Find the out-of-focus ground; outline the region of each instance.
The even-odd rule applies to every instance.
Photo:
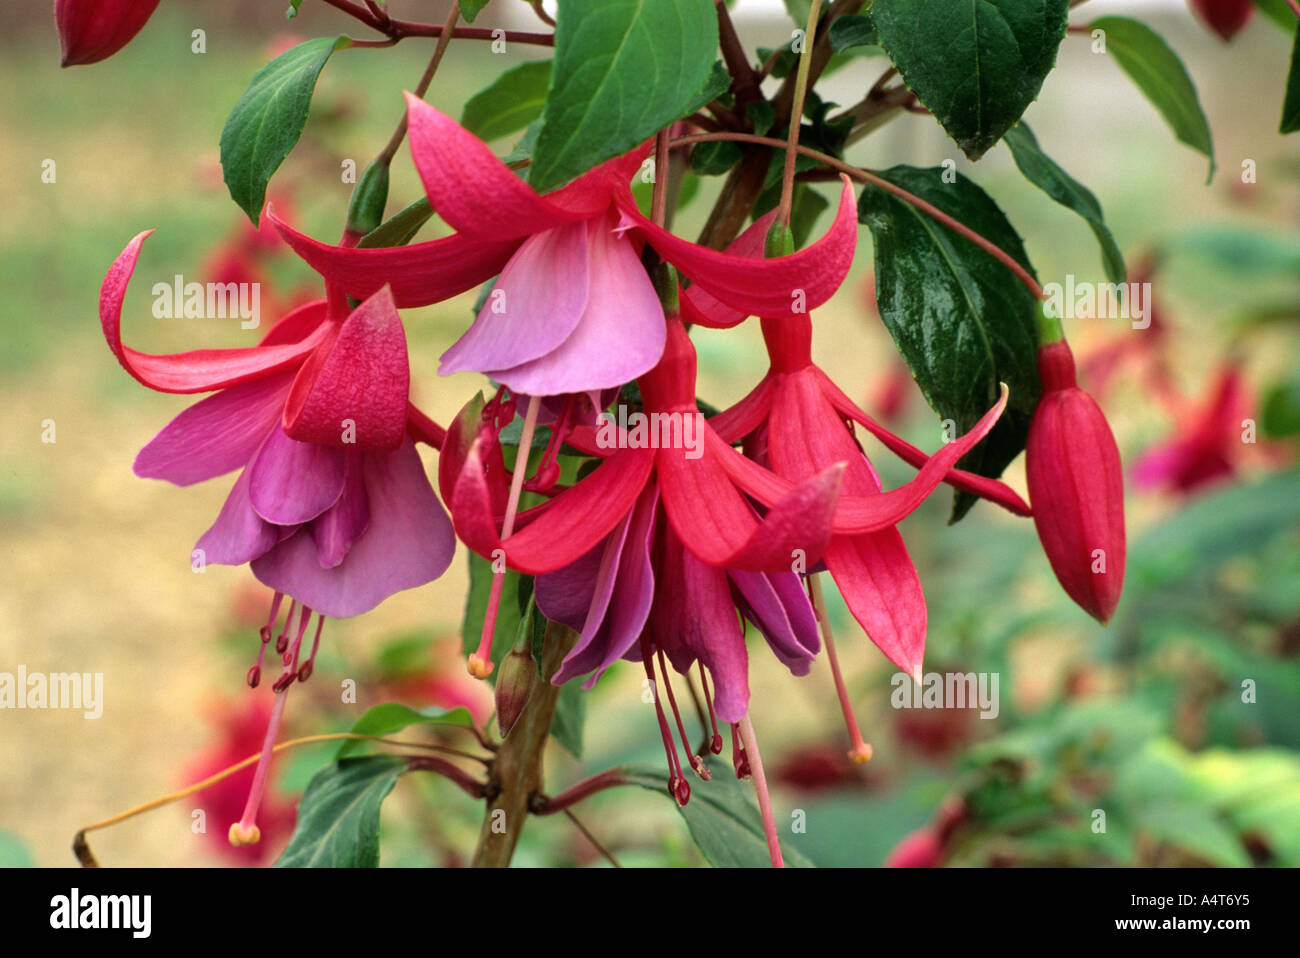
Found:
[[[131,475],[135,452],[189,400],[150,393],[121,371],[99,334],[96,303],[103,272],[134,233],[154,227],[123,315],[126,342],[152,352],[251,344],[262,332],[241,331],[232,320],[154,320],[148,290],[154,279],[195,273],[205,252],[240,221],[218,177],[217,141],[223,120],[278,34],[327,35],[342,26],[333,12],[308,1],[296,21],[286,23],[277,4],[251,4],[218,19],[199,4],[166,4],[133,45],[105,64],[59,71],[57,38],[46,11],[0,38],[0,287],[4,292],[0,319],[0,671],[104,673],[104,717],[57,710],[0,712],[0,830],[18,835],[39,865],[68,865],[74,830],[180,784],[180,769],[212,740],[205,709],[215,696],[237,697],[258,642],[250,625],[241,647],[226,642],[238,607],[261,601],[247,569],[190,570],[190,549],[225,499],[229,478],[184,490]],[[1174,6],[1143,15],[1184,56],[1214,130],[1220,173],[1208,187],[1204,159],[1180,145],[1113,63],[1090,53],[1086,38],[1070,36],[1028,119],[1046,151],[1096,193],[1125,252],[1206,221],[1295,224],[1299,195],[1282,170],[1296,147],[1275,134],[1289,40],[1259,17],[1227,48]],[[297,217],[314,236],[334,238],[350,193],[336,172],[345,157],[363,165],[384,142],[429,50],[410,40],[394,50],[338,53],[322,76],[306,138],[274,182],[293,184]],[[1021,233],[1041,277],[1099,278],[1095,241],[1082,221],[1024,184],[1002,146],[972,168],[929,117],[908,116],[857,146],[851,157],[867,166],[936,165],[949,156],[993,194]],[[462,555],[439,582],[395,596],[372,614],[327,626],[328,662],[312,681],[335,689],[352,664],[394,633],[458,630],[466,581]],[[850,394],[865,400],[896,358],[888,335],[863,303],[862,286],[870,268],[870,237],[863,229],[855,272],[833,303],[818,312],[814,356]],[[754,645],[752,677],[758,732],[773,744],[838,734],[824,661],[805,680],[794,682],[764,650]],[[469,321],[474,293],[406,316],[416,402],[445,423],[482,382],[470,376],[436,377],[437,356]],[[190,806],[183,803],[94,837],[101,860],[120,865],[203,864],[214,859],[190,837]],[[631,739],[646,760],[663,761],[632,669],[599,688],[590,706],[589,753],[627,754]],[[766,368],[758,329],[751,324],[735,332],[700,332],[704,395],[720,407],[742,396]],[[428,98],[450,114],[524,51],[494,57],[482,43],[453,43]],[[1167,284],[1170,304],[1190,332],[1230,311],[1219,291],[1191,273]],[[1122,390],[1108,409],[1126,451],[1164,429],[1140,395]],[[1219,335],[1187,335],[1178,344],[1186,386],[1197,386],[1225,344]],[[865,58],[831,78],[819,92],[846,105],[856,101],[882,68]],[[881,667],[883,660],[841,613],[842,653],[852,674]],[[1024,675],[1047,669],[1092,627],[1082,622],[1077,634],[1047,636]],[[740,18],[747,45],[788,39],[787,21]],[[417,197],[418,186],[404,150],[396,164],[391,210]],[[985,507],[951,533],[979,548],[979,524],[1013,522]],[[939,433],[913,394],[912,439],[933,449]],[[927,542],[910,540],[932,605],[944,602],[944,584],[926,578]],[[1009,602],[1055,588],[1042,563]],[[693,236],[708,206],[703,194],[677,220],[682,235]],[[1129,507],[1135,530],[1165,507],[1147,499]],[[1243,191],[1238,174],[1246,157],[1258,161],[1259,183]],[[1081,348],[1102,334],[1081,321],[1070,335]],[[311,283],[310,271],[287,262],[285,284]],[[194,28],[206,29],[206,54],[189,52]],[[340,726],[368,702],[363,689],[359,705],[338,705]],[[1280,349],[1254,372],[1276,371],[1288,355]],[[647,826],[672,812],[658,802],[646,808]],[[40,180],[46,159],[56,161],[56,183]],[[1007,480],[1023,491],[1023,467],[1016,463]],[[946,493],[928,507],[937,515],[947,508]],[[57,441],[41,441],[50,421]]]

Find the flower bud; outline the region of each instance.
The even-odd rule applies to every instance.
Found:
[[[95,63],[110,57],[128,43],[143,27],[158,6],[159,0],[55,0],[55,17],[62,48],[62,67]]]
[[[1251,18],[1254,12],[1254,3],[1250,0],[1190,0],[1190,5],[1195,11],[1200,20],[1224,41],[1230,41]]]
[[[1110,619],[1120,599],[1125,565],[1125,540],[1122,469],[1118,449],[1103,412],[1091,396],[1076,385],[1074,361],[1067,343],[1062,339],[1041,346],[1037,363],[1044,390],[1030,423],[1025,456],[1029,496],[1038,535],[1057,579],[1070,597],[1083,609],[1104,624]]]
[[[508,654],[502,663],[495,690],[498,727],[503,738],[508,735],[527,703],[537,674],[537,665],[526,643],[522,643]]]

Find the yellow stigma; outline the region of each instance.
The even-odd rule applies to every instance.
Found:
[[[864,764],[870,761],[873,756],[873,747],[868,743],[863,743],[848,752],[848,756],[851,762],[856,765]]]
[[[486,679],[492,672],[494,667],[492,662],[483,658],[476,654],[472,654],[468,660],[468,671],[470,675],[478,679]]]
[[[236,822],[231,825],[228,835],[228,839],[231,845],[237,847],[256,844],[260,841],[260,830],[257,825],[251,825],[246,831],[240,823]]]

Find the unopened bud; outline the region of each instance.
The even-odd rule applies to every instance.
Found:
[[[528,702],[537,674],[537,666],[527,646],[521,643],[522,648],[517,647],[508,654],[502,663],[501,670],[496,683],[496,699],[497,723],[503,737],[507,736]]]
[[[144,26],[159,4],[160,0],[55,0],[55,18],[62,49],[61,65],[65,67],[95,63],[110,57],[128,43]]]

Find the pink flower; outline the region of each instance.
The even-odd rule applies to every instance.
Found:
[[[1236,471],[1235,461],[1243,451],[1242,422],[1250,414],[1250,405],[1238,366],[1230,361],[1220,368],[1203,405],[1188,411],[1175,437],[1152,446],[1143,453],[1133,467],[1133,476],[1138,485],[1147,488],[1165,488],[1178,493],[1187,494],[1232,477]]]

